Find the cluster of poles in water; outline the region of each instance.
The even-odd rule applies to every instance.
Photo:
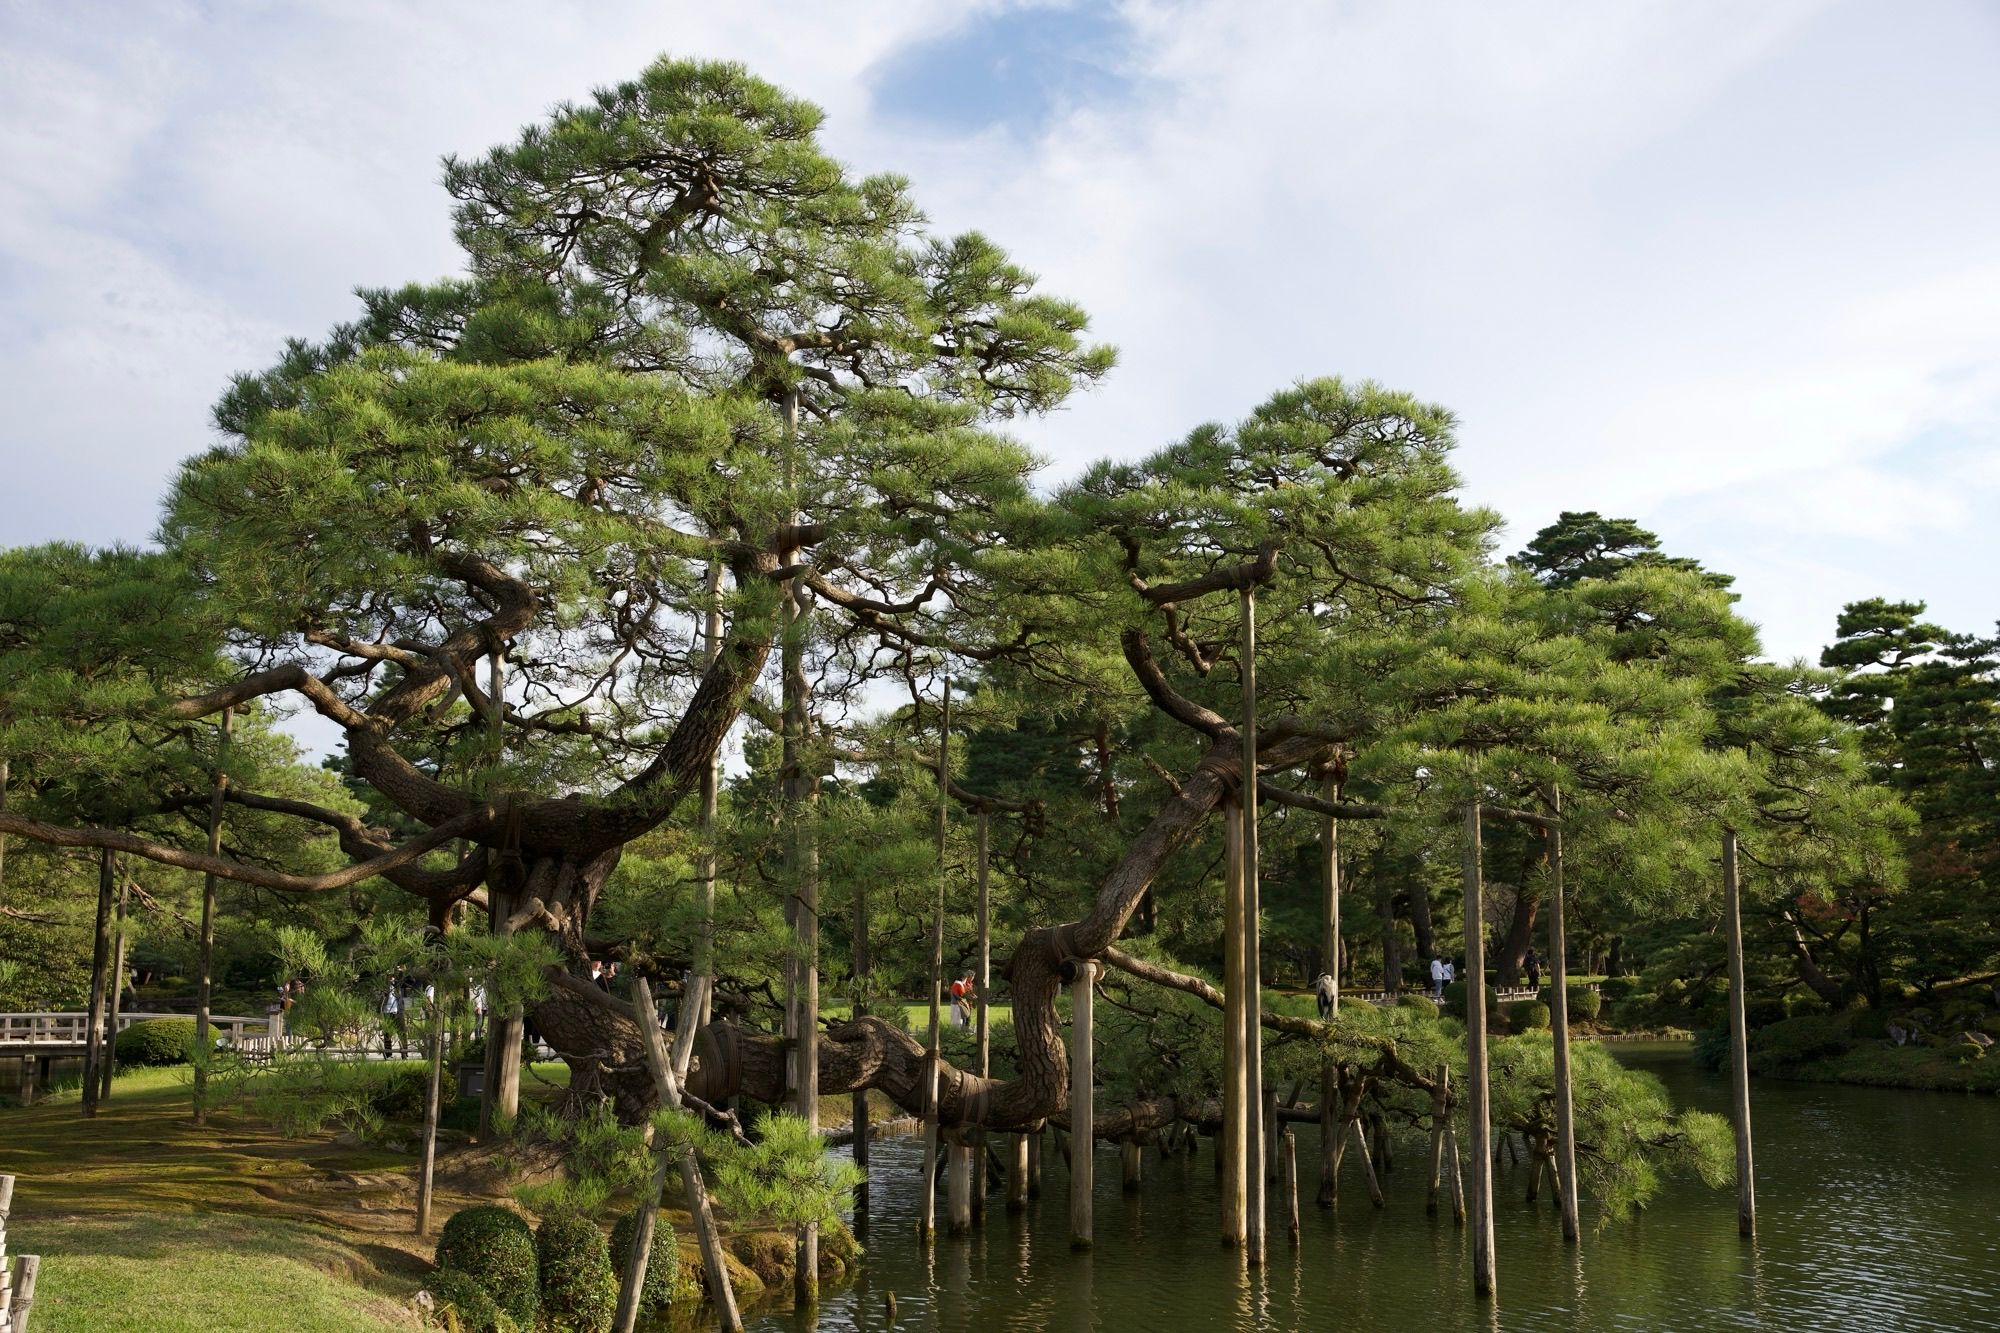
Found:
[[[1482,828],[1494,818],[1540,826],[1549,838],[1551,877],[1549,932],[1555,1128],[1551,1167],[1565,1241],[1580,1239],[1568,1009],[1561,802],[1556,792],[1551,815],[1472,802],[1463,813],[1467,1173],[1461,1174],[1449,1067],[1440,1068],[1433,1087],[1429,1173],[1430,1212],[1437,1212],[1441,1177],[1449,1182],[1454,1220],[1471,1226],[1472,1287],[1482,1297],[1496,1291],[1493,1170],[1496,1155],[1490,1116]],[[1251,1267],[1265,1264],[1271,1207],[1268,1184],[1279,1183],[1290,1242],[1300,1243],[1295,1141],[1263,1076],[1257,801],[1234,796],[1225,802],[1224,1036],[1224,1109],[1217,1145],[1223,1245],[1242,1251]],[[940,873],[933,927],[919,1238],[928,1245],[937,1233],[938,1176],[945,1178],[947,1226],[952,1235],[969,1231],[983,1212],[987,1178],[986,1130],[942,1125],[937,1114],[943,965],[944,875]],[[1068,1143],[1070,1246],[1083,1251],[1093,1244],[1094,992],[1104,964],[1075,958],[1063,968],[1070,998]],[[1723,914],[1728,956],[1732,1095],[1740,1235],[1754,1237],[1755,1224],[1737,835],[1729,828],[1722,833]],[[1332,1204],[1345,1137],[1350,1135],[1378,1206],[1382,1198],[1373,1160],[1385,1152],[1388,1135],[1364,1130],[1361,1088],[1344,1089],[1335,1062],[1323,1065],[1318,1113],[1322,1151],[1321,1203]],[[990,1074],[987,1002],[990,979],[987,807],[977,797],[977,1073]],[[1241,793],[1257,791],[1255,590],[1241,592],[1242,746]],[[1008,1208],[1021,1209],[1039,1185],[1041,1133],[1007,1134],[1005,1171]],[[1328,812],[1322,841],[1325,944],[1338,1012],[1338,816]],[[868,1169],[865,1092],[854,1093],[854,1150],[857,1167]],[[1139,1187],[1140,1142],[1131,1135],[1121,1140],[1125,1186]],[[944,865],[948,756],[941,747],[937,854]],[[948,746],[951,690],[947,677],[940,738]]]

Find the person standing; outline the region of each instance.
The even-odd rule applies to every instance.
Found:
[[[382,1035],[384,1059],[395,1059],[397,1052],[397,1043],[404,1037],[404,999],[399,978],[391,977],[382,1006],[382,1012],[385,1018]]]
[[[1442,955],[1434,955],[1430,964],[1430,974],[1432,983],[1433,999],[1442,1003],[1449,967]]]
[[[1528,984],[1532,988],[1539,990],[1541,982],[1542,962],[1537,952],[1532,947],[1528,950],[1524,963]]]

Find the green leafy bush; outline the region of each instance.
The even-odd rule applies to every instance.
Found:
[[[425,1284],[434,1299],[436,1317],[445,1329],[471,1333],[519,1333],[520,1326],[477,1281],[463,1272],[453,1269],[441,1269],[430,1277]]]
[[[639,1313],[641,1319],[666,1312],[672,1303],[681,1257],[676,1236],[664,1215],[656,1215],[652,1235],[646,1276],[640,1292]],[[615,1271],[622,1274],[629,1260],[637,1218],[637,1213],[627,1213],[619,1218],[611,1232],[610,1249]]]
[[[541,1307],[545,1326],[555,1333],[604,1333],[611,1325],[617,1301],[617,1287],[605,1235],[593,1220],[579,1212],[564,1210],[544,1216],[536,1232],[535,1245],[539,1262]]]
[[[1567,994],[1568,1017],[1572,1023],[1596,1021],[1603,1009],[1603,997],[1587,984],[1571,982],[1566,988]],[[1554,987],[1550,985],[1542,988],[1539,994],[1540,1001],[1553,1009]]]
[[[370,1095],[371,1106],[384,1120],[411,1123],[421,1122],[425,1118],[429,1076],[428,1063],[386,1062],[371,1067],[378,1071]],[[447,1068],[441,1072],[440,1109],[450,1106],[457,1098],[457,1082],[453,1071]]]
[[[1550,1006],[1538,1000],[1520,1000],[1510,1004],[1507,1011],[1508,1025],[1511,1032],[1522,1033],[1549,1029],[1551,1021],[1551,1011]]]
[[[435,1256],[438,1267],[461,1273],[483,1288],[509,1317],[524,1328],[532,1328],[539,1306],[538,1255],[534,1235],[526,1221],[508,1208],[482,1204],[459,1211],[443,1227]]]
[[[1843,1012],[1796,1016],[1771,1025],[1751,1034],[1752,1066],[1762,1072],[1780,1072],[1790,1067],[1838,1055],[1851,1045],[1851,1017]]]
[[[1785,1020],[1788,1014],[1781,998],[1759,998],[1747,1002],[1745,1006],[1746,1026],[1753,1031]]]
[[[1426,995],[1406,991],[1398,997],[1398,1007],[1414,1011],[1426,1017],[1435,1018],[1439,1012],[1438,1005]]]
[[[1700,1028],[1696,1033],[1691,1055],[1696,1065],[1711,1072],[1721,1072],[1729,1066],[1731,1047],[1730,1033],[1727,1027]]]
[[[194,1018],[177,1018],[144,1019],[132,1024],[116,1035],[115,1050],[118,1063],[130,1066],[167,1066],[190,1063],[197,1029]]]
[[[1887,1038],[1890,1019],[1888,1014],[1882,1010],[1870,1008],[1857,1011],[1852,1016],[1850,1027],[1854,1036],[1858,1038],[1878,1040]]]

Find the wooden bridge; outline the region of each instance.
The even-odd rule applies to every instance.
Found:
[[[19,1058],[22,1062],[20,1093],[23,1102],[33,1101],[37,1089],[47,1089],[55,1060],[83,1058],[89,1042],[89,1014],[81,1012],[0,1013],[0,1060]],[[217,1043],[252,1056],[267,1056],[274,1045],[271,1018],[216,1015],[210,1018],[211,1036]],[[119,1032],[141,1020],[189,1017],[184,1014],[139,1012],[119,1014],[117,1022]]]

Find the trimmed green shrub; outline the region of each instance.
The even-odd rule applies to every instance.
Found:
[[[641,1319],[665,1312],[671,1305],[681,1257],[676,1236],[665,1215],[656,1215],[652,1236],[646,1277],[640,1292],[639,1313]],[[622,1275],[629,1260],[637,1218],[637,1213],[627,1213],[618,1219],[611,1232],[610,1250],[615,1272]]]
[[[1869,1008],[1856,1011],[1852,1017],[1850,1027],[1853,1035],[1859,1038],[1878,1040],[1888,1038],[1889,1015],[1883,1010]]]
[[[1462,1020],[1466,1014],[1467,983],[1462,980],[1456,980],[1446,985],[1444,993],[1444,1010]],[[1496,988],[1489,985],[1486,989],[1486,1007],[1490,1020],[1498,1011],[1498,994]]]
[[[539,1306],[538,1263],[536,1240],[527,1222],[508,1208],[481,1204],[458,1212],[444,1225],[436,1252],[436,1266],[463,1274],[482,1287],[517,1324],[531,1329]]]
[[[1630,998],[1638,993],[1641,987],[1641,978],[1637,976],[1610,976],[1599,983],[1599,992],[1606,1002],[1614,1002]]]
[[[168,1066],[190,1063],[196,1035],[195,1019],[174,1017],[142,1020],[132,1024],[116,1035],[115,1050],[118,1063],[130,1066]]]
[[[468,1333],[519,1333],[520,1326],[476,1280],[456,1269],[440,1269],[424,1283],[435,1301],[435,1314],[443,1328]]]
[[[385,1120],[419,1124],[425,1118],[429,1075],[428,1063],[386,1062],[371,1068],[379,1070],[369,1096],[371,1108]],[[457,1096],[457,1082],[454,1072],[448,1067],[441,1072],[440,1109],[451,1106]]]
[[[1603,1000],[1599,993],[1586,984],[1572,982],[1566,988],[1569,1020],[1573,1023],[1596,1021],[1602,1010]],[[1542,987],[1538,999],[1553,1010],[1554,987],[1550,985]]]
[[[1781,998],[1758,998],[1745,1003],[1745,1019],[1748,1029],[1753,1031],[1785,1020],[1789,1016]]]
[[[1756,1031],[1751,1036],[1753,1067],[1764,1071],[1779,1070],[1840,1054],[1851,1045],[1851,1017],[1844,1013],[1823,1013],[1790,1018]]]
[[[592,1219],[578,1212],[563,1210],[543,1216],[536,1233],[535,1244],[539,1263],[541,1308],[545,1326],[555,1333],[603,1333],[610,1328],[617,1302],[617,1286],[604,1233]]]
[[[1411,1010],[1429,1018],[1437,1018],[1439,1011],[1438,1005],[1426,995],[1412,992],[1405,992],[1398,997],[1398,1007]]]
[[[1538,1000],[1520,1000],[1509,1004],[1507,1012],[1509,1029],[1516,1034],[1549,1029],[1551,1021],[1551,1011],[1548,1005]]]

